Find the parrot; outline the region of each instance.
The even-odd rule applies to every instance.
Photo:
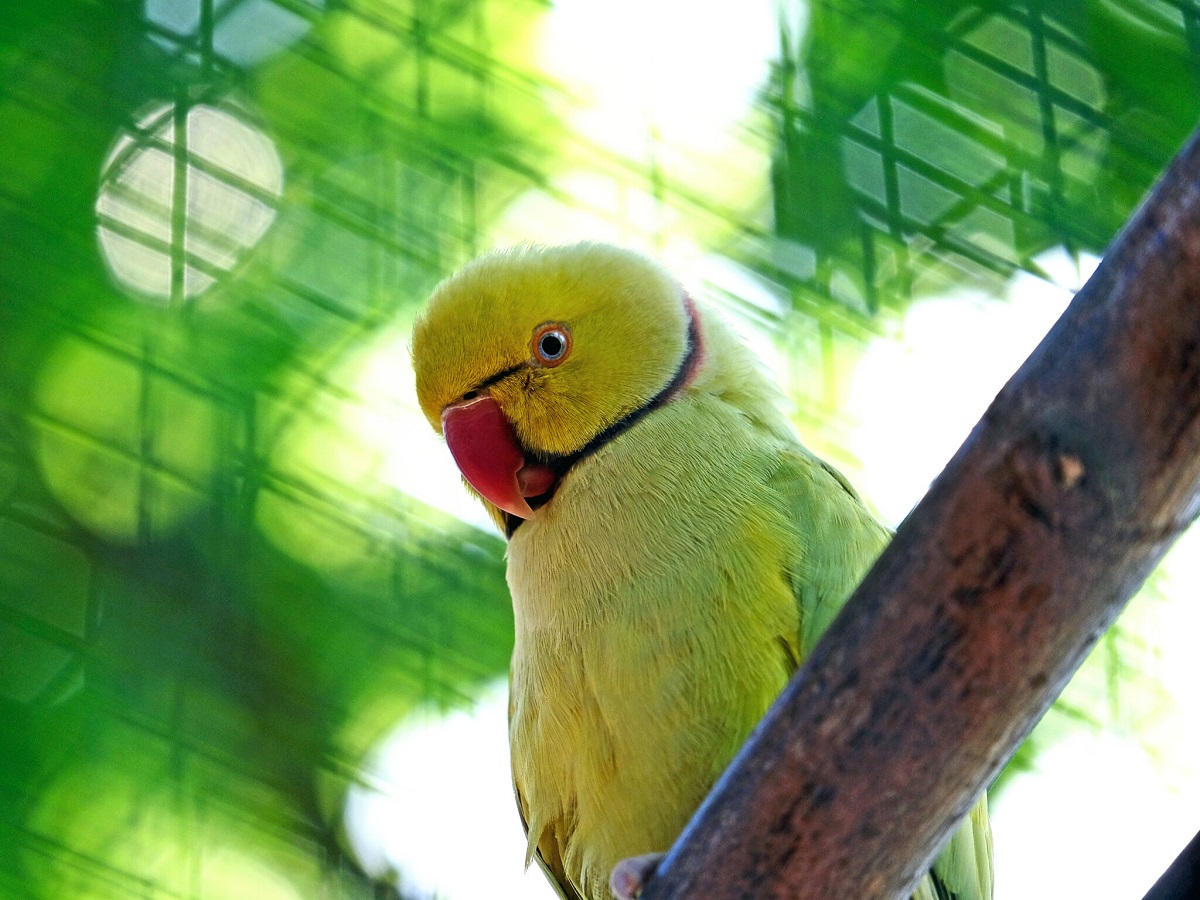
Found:
[[[526,868],[535,860],[563,900],[632,900],[890,538],[846,478],[803,446],[784,410],[783,395],[721,314],[697,302],[661,263],[636,251],[596,241],[561,245],[526,244],[486,252],[437,285],[414,322],[410,346],[418,405],[444,441],[466,484],[506,538],[506,575],[513,605],[515,636],[509,676],[509,737],[513,788],[527,839]],[[992,900],[992,841],[985,791],[919,885],[913,900]]]

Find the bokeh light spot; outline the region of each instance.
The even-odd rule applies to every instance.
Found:
[[[183,114],[170,104],[158,104],[141,116],[133,129],[120,135],[104,164],[96,207],[99,243],[115,281],[140,297],[161,302],[178,302],[206,290],[236,265],[262,237],[275,217],[275,204],[283,188],[283,166],[270,138],[225,110],[197,104]]]
[[[214,464],[216,418],[210,402],[173,381],[147,372],[134,361],[81,339],[66,338],[47,359],[36,383],[31,419],[38,465],[49,489],[72,516],[95,533],[112,540],[127,541],[170,529],[203,501],[205,484]]]
[[[25,825],[36,836],[49,836],[69,854],[27,853],[28,868],[47,895],[75,900],[102,900],[127,893],[113,886],[155,884],[154,896],[193,896],[213,900],[295,900],[316,895],[312,868],[296,852],[272,842],[268,834],[227,817],[223,812],[169,789],[166,779],[171,763],[165,744],[129,731],[108,731],[90,752],[94,758],[60,772],[41,790]],[[100,872],[92,860],[104,860]]]

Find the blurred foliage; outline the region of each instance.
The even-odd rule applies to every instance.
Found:
[[[1200,10],[1171,0],[1056,0],[968,5],[926,0],[784,2],[778,12],[778,47],[727,151],[686,145],[650,127],[646,155],[635,157],[579,130],[571,115],[587,101],[539,65],[538,44],[549,6],[535,0],[61,0],[4,4],[0,14],[0,753],[0,898],[382,896],[350,855],[340,830],[340,800],[369,747],[418,703],[457,704],[505,671],[512,638],[500,540],[406,495],[388,452],[410,436],[388,419],[404,405],[403,367],[370,375],[379,355],[403,355],[404,324],[435,281],[498,238],[559,227],[561,210],[579,210],[599,233],[662,249],[683,238],[738,264],[749,280],[785,302],[757,305],[725,285],[707,291],[767,325],[795,367],[789,390],[817,448],[845,462],[838,418],[841,360],[916,298],[960,285],[997,286],[1052,246],[1099,253],[1192,127],[1200,109]],[[1114,632],[1096,691],[1140,657]],[[732,173],[759,159],[763,176],[752,191]],[[347,433],[347,421],[383,430],[370,441]]]
[[[780,62],[766,99],[777,111],[780,133],[773,168],[773,202],[777,235],[808,248],[826,277],[814,280],[829,293],[833,271],[847,273],[856,299],[872,309],[902,302],[934,284],[961,284],[964,278],[989,281],[1018,267],[1036,270],[1034,256],[1052,245],[1100,253],[1157,174],[1195,125],[1199,82],[1195,5],[1111,0],[980,4],[899,2],[814,4],[809,27],[801,42],[784,35],[784,46],[799,51]]]

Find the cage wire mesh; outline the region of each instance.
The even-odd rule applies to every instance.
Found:
[[[340,803],[374,741],[421,703],[453,707],[505,672],[512,636],[499,538],[422,493],[431,452],[407,382],[407,323],[432,285],[474,254],[497,243],[589,236],[631,243],[695,266],[684,280],[773,341],[796,417],[811,445],[853,473],[859,464],[847,443],[846,372],[872,338],[895,331],[913,302],[967,286],[997,296],[1019,271],[1047,278],[1046,251],[1098,255],[1195,123],[1200,102],[1200,8],[1193,2],[1114,0],[966,4],[909,0],[764,4],[769,39],[744,104],[712,131],[691,131],[707,101],[704,79],[728,64],[717,46],[683,48],[675,92],[616,124],[586,118],[603,104],[547,61],[557,7],[533,0],[71,0],[9,5],[0,16],[0,667],[0,897],[383,897],[399,889],[396,872],[366,872],[345,839]],[[1098,727],[1152,728],[1162,700],[1151,628],[1118,626],[1054,714]],[[612,68],[625,66],[629,33],[649,27],[650,56],[666,50],[693,10],[661,3],[664,22],[628,19],[593,39]],[[1132,615],[1155,619],[1155,585]]]

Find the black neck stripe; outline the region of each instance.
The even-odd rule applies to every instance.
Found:
[[[698,354],[700,342],[698,324],[689,302],[688,307],[689,322],[686,353],[670,382],[657,394],[643,405],[633,410],[606,428],[594,437],[580,450],[561,459],[570,460],[570,465],[591,454],[630,428],[652,411],[664,405],[679,391],[691,376]]]
[[[684,386],[692,376],[700,356],[701,340],[697,318],[691,299],[685,296],[684,301],[689,321],[687,337],[687,348],[683,359],[668,384],[653,397],[641,406],[636,408],[601,431],[579,450],[567,455],[549,457],[543,460],[556,474],[555,487],[540,498],[530,498],[530,503],[535,509],[549,501],[561,480],[573,466],[631,428],[647,415],[670,401]],[[506,535],[509,539],[525,519],[505,513]]]

